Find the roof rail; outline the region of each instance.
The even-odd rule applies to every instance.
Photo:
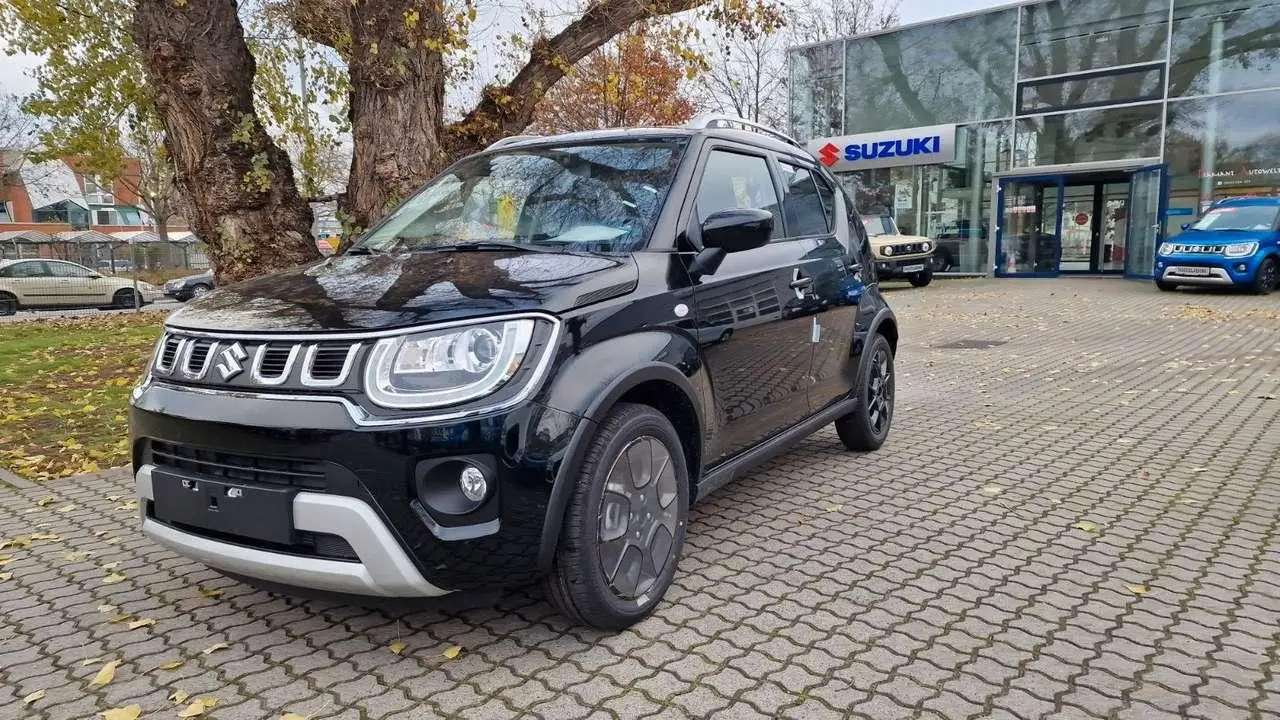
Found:
[[[515,135],[500,139],[487,147],[486,150],[492,150],[514,144],[521,141],[528,140],[540,137],[536,135]]]
[[[739,117],[730,115],[713,113],[700,115],[690,120],[685,126],[686,128],[697,129],[740,126],[744,129],[769,135],[794,146],[802,148],[804,147],[799,141],[786,134],[762,124]]]

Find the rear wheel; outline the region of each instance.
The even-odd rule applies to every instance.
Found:
[[[946,272],[954,266],[954,262],[949,251],[939,248],[934,254],[931,259],[931,267],[934,272]]]
[[[836,420],[835,425],[839,438],[847,449],[853,451],[873,451],[879,449],[885,441],[891,424],[894,406],[895,386],[894,360],[892,347],[885,336],[877,333],[868,350],[868,360],[857,387],[859,403],[853,412]]]
[[[118,309],[135,308],[135,294],[133,290],[125,288],[116,292],[113,297],[113,307]]]
[[[191,294],[193,298],[198,298],[207,294],[211,291],[211,287],[205,284],[197,284],[192,289]]]
[[[1267,257],[1259,266],[1250,287],[1251,291],[1257,294],[1268,294],[1276,289],[1280,282],[1280,265],[1274,257]]]
[[[674,576],[685,535],[689,496],[689,474],[679,438],[669,419],[651,407],[637,404],[620,404],[603,420],[587,448],[568,507],[552,571],[543,584],[548,598],[569,619],[601,629],[621,631],[648,616],[662,599]]]
[[[924,270],[913,274],[908,278],[912,286],[917,287],[924,287],[930,284],[933,278],[933,268],[927,265]]]
[[[18,302],[17,297],[7,292],[0,292],[0,316],[7,316],[14,315],[18,309]]]

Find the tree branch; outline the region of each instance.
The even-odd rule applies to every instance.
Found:
[[[645,19],[678,13],[703,5],[707,0],[659,0],[649,3],[638,0],[602,0],[588,8],[581,17],[551,39],[543,38],[533,43],[529,61],[505,87],[489,86],[484,89],[481,102],[461,120],[448,127],[446,135],[451,155],[456,156],[487,145],[500,138],[520,132],[530,124],[536,105],[550,87],[562,78],[573,65],[637,22]],[[305,0],[309,2],[327,2],[336,0]]]

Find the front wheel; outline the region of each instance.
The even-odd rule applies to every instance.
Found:
[[[0,292],[0,316],[10,316],[16,314],[19,304],[16,296],[6,292]]]
[[[1268,257],[1260,263],[1249,289],[1256,294],[1265,295],[1275,290],[1280,283],[1280,265],[1274,257]]]
[[[927,265],[924,270],[913,274],[908,278],[912,286],[917,287],[924,287],[930,284],[933,278],[933,269]]]
[[[1176,283],[1167,282],[1162,280],[1156,280],[1155,283],[1158,289],[1162,291],[1169,292],[1175,291],[1178,287]]]
[[[861,374],[856,390],[859,402],[853,412],[836,420],[835,425],[839,438],[848,450],[861,452],[878,450],[886,440],[892,420],[894,406],[895,382],[893,350],[885,336],[877,333],[869,347],[866,368]]]
[[[625,403],[617,405],[600,424],[586,451],[566,513],[552,572],[543,582],[547,598],[569,619],[604,630],[623,630],[650,615],[672,583],[685,536],[690,480],[680,439],[668,418],[647,405]]]
[[[131,309],[135,307],[135,295],[133,289],[123,289],[116,292],[113,297],[113,307],[116,309]]]

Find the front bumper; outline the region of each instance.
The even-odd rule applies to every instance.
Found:
[[[1158,256],[1156,262],[1155,277],[1164,282],[1189,285],[1226,286],[1252,282],[1262,258],[1260,253],[1250,257],[1230,258],[1221,256],[1207,257],[1203,255],[1180,255]]]
[[[143,532],[181,553],[222,570],[271,582],[359,595],[430,597],[457,590],[518,585],[534,581],[543,573],[539,560],[554,479],[579,425],[587,420],[533,403],[502,413],[473,419],[370,427],[359,426],[341,407],[330,402],[207,394],[152,384],[142,389],[131,406],[131,437]],[[171,482],[177,477],[260,489],[269,487],[256,468],[284,467],[283,475],[300,472],[292,463],[306,465],[311,478],[305,486],[291,487],[291,527],[280,528],[297,539],[287,544],[257,540],[197,519],[175,522],[170,512],[157,512],[153,475]],[[428,507],[416,492],[416,479],[430,464],[452,457],[489,458],[493,470],[490,496],[479,509],[452,517]]]
[[[876,257],[875,264],[877,278],[906,278],[929,269],[932,258],[932,253],[915,256],[887,260]]]

